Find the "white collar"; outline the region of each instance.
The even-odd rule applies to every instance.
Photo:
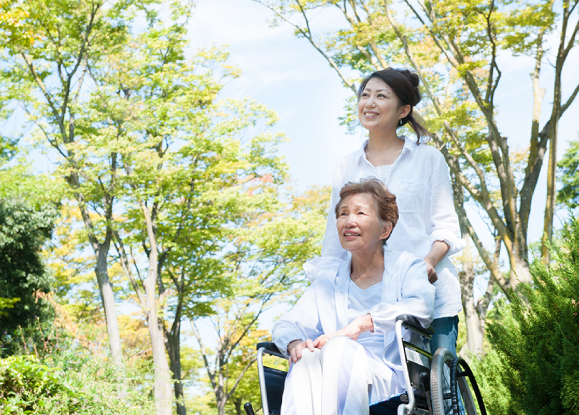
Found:
[[[404,140],[404,146],[401,153],[401,157],[406,151],[411,153],[416,149],[417,145],[414,141],[405,136],[398,137]],[[372,164],[367,160],[365,151],[369,141],[369,139],[365,139],[360,148],[358,149],[356,153],[358,160],[363,160],[368,163]]]

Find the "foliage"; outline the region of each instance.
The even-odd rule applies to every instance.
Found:
[[[194,334],[199,344],[199,352],[203,357],[207,376],[203,380],[215,395],[215,403],[219,414],[224,414],[227,407],[240,411],[241,404],[250,401],[257,406],[256,391],[259,390],[253,367],[256,358],[255,346],[259,341],[270,340],[271,334],[259,327],[259,319],[264,311],[285,302],[290,302],[303,287],[302,266],[307,259],[319,254],[326,221],[326,208],[330,195],[329,188],[313,188],[303,193],[283,198],[273,193],[271,197],[275,207],[267,212],[255,212],[238,223],[237,227],[232,229],[231,245],[233,252],[226,257],[225,269],[231,276],[231,291],[212,304],[212,315],[203,319],[192,315]],[[210,323],[218,340],[216,347],[206,347],[198,327],[202,320]]]
[[[551,251],[552,263],[535,260],[532,266],[533,284],[520,286],[523,299],[513,295],[511,303],[498,305],[496,316],[488,327],[489,340],[494,349],[476,369],[492,414],[579,414],[579,370],[576,365],[579,358],[579,263],[579,221],[573,218],[563,228],[564,243],[561,249]]]
[[[34,355],[19,355],[0,360],[0,406],[2,414],[31,414],[46,415],[50,414],[121,415],[153,413],[152,402],[147,392],[150,387],[144,380],[151,377],[146,368],[136,364],[129,364],[125,372],[121,372],[107,359],[103,359],[102,351],[87,350],[71,341],[61,350],[55,348],[49,357],[39,358]]]
[[[54,209],[47,207],[34,207],[24,203],[17,199],[8,200],[0,199],[0,291],[3,297],[2,305],[5,309],[0,314],[0,325],[5,336],[13,336],[17,328],[49,322],[53,317],[53,311],[50,305],[38,294],[50,292],[50,281],[42,262],[40,252],[45,241],[50,238],[52,226],[55,214]]]
[[[560,180],[563,185],[556,196],[559,203],[563,203],[572,208],[579,206],[579,140],[575,141],[571,142],[563,157],[559,162],[558,165],[560,172]]]
[[[125,362],[124,369],[114,365],[106,347],[106,331],[94,324],[80,326],[75,322],[75,318],[49,294],[44,297],[54,307],[56,315],[52,325],[44,328],[36,326],[41,335],[41,341],[34,343],[35,335],[29,331],[19,333],[11,342],[19,354],[0,360],[0,414],[36,414],[41,415],[56,414],[110,414],[133,415],[153,412],[153,402],[151,398],[152,382],[152,365],[147,356],[137,355]],[[138,337],[138,333],[134,333],[133,337]],[[130,324],[129,329],[136,327]]]

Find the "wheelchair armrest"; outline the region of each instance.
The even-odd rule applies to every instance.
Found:
[[[401,315],[396,318],[396,321],[403,321],[402,325],[408,329],[409,329],[424,337],[430,338],[435,333],[434,329],[430,326],[428,328],[424,328],[414,316],[408,315]]]
[[[286,358],[281,352],[275,344],[274,342],[261,342],[256,345],[256,350],[258,350],[263,347],[264,349],[264,353],[265,353],[286,359]]]

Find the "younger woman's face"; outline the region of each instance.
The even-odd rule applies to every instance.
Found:
[[[370,131],[395,131],[400,119],[404,118],[409,113],[410,109],[409,105],[400,106],[399,99],[389,86],[379,78],[373,77],[367,84],[361,95],[358,105],[358,116],[363,127]]]

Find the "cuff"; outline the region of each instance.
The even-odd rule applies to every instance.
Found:
[[[451,232],[442,230],[438,230],[433,232],[430,236],[429,241],[429,245],[432,249],[434,242],[439,241],[443,241],[449,246],[449,250],[447,256],[453,255],[461,251],[466,245],[466,241],[463,239],[458,237]]]

